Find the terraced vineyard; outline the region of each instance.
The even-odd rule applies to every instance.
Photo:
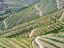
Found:
[[[38,10],[35,8],[35,4],[31,5],[29,7],[26,7],[26,9],[24,9],[21,11],[12,15],[9,19],[8,18],[6,22],[7,22],[8,28],[14,27],[14,26],[24,23],[24,22],[30,21],[39,17],[40,15],[39,15],[39,10]],[[59,9],[57,8],[56,1],[54,0],[54,1],[48,0],[48,1],[45,1],[43,2],[43,0],[40,0],[40,2],[36,3],[36,7],[39,8],[41,11],[43,16],[44,15],[50,13],[51,12],[51,13],[57,11]],[[49,2],[50,4],[46,4],[46,6],[44,7],[45,3]],[[43,2],[43,5],[42,5],[42,2]],[[13,20],[15,20],[14,22]],[[45,13],[46,10],[46,13]],[[53,10],[55,10],[53,11]],[[29,11],[27,12],[27,11]],[[25,19],[27,19],[25,20]],[[55,5],[54,5],[55,4]],[[48,5],[49,5],[49,6]],[[42,6],[43,6],[43,7]],[[40,7],[40,8],[39,7]],[[50,9],[50,10],[49,10]],[[43,11],[43,12],[42,11]],[[29,17],[29,18],[28,17]],[[3,26],[4,26],[4,25]]]
[[[35,36],[45,34],[50,34],[51,32],[54,33],[58,33],[59,31],[60,30],[64,28],[64,23],[53,23],[55,24],[48,25],[44,27],[40,27],[34,30],[32,36]]]
[[[48,24],[50,24],[50,17],[53,19],[55,19],[54,15],[57,14],[58,17],[60,17],[61,16],[64,9],[61,10],[56,12],[52,14],[50,16],[48,15],[47,16],[44,16],[36,19],[29,22],[24,23],[15,27],[11,28],[11,29],[7,29],[8,30],[0,31],[0,35],[4,36],[5,37],[5,36],[11,37],[11,36],[13,37],[16,36],[17,37],[19,35],[19,36],[25,36],[25,37],[28,37],[31,30],[35,29],[36,28],[40,26],[43,26],[44,25],[44,26]],[[55,22],[55,20],[52,20],[52,22]],[[58,21],[58,18],[56,18],[57,20],[56,21]],[[60,14],[57,14],[57,13],[60,13]],[[53,15],[53,17],[51,17]],[[26,35],[27,33],[28,35]],[[44,20],[45,20],[45,23]],[[38,21],[40,21],[38,22]],[[26,32],[24,33],[24,32]],[[59,15],[59,16],[58,15]],[[46,20],[45,19],[46,19]],[[43,21],[42,21],[43,20]],[[48,23],[49,22],[49,23]],[[29,28],[30,28],[30,29]],[[25,36],[26,35],[26,36]]]
[[[30,48],[31,47],[31,43],[32,39],[30,38],[1,38],[0,41],[0,48]]]
[[[64,38],[52,36],[48,36],[44,37],[44,36],[40,38],[39,39],[40,43],[41,41],[41,45],[42,43],[44,47],[49,48],[63,48],[64,46]]]
[[[18,24],[21,24],[28,21],[30,21],[39,17],[37,14],[35,14],[35,9],[34,10],[32,10],[34,7],[33,7],[34,5],[31,6],[32,6],[24,10],[21,11],[12,15],[10,18],[6,21],[9,27],[8,28],[18,25]],[[14,19],[15,21],[13,21]],[[28,17],[30,17],[28,18]],[[31,9],[30,8],[31,8]],[[30,9],[30,10],[29,9]],[[28,10],[29,10],[29,11]],[[28,11],[28,12],[27,12]],[[26,14],[25,13],[26,13]],[[27,16],[26,16],[27,15]],[[15,19],[16,19],[16,20]],[[26,20],[25,19],[26,19]],[[11,23],[12,23],[12,24]]]
[[[64,48],[64,1],[62,0],[13,0],[15,1],[10,0],[0,0],[1,1],[0,4],[1,6],[2,4],[2,2],[8,6],[8,8],[12,11],[10,12],[9,12],[5,14],[0,15],[0,48]],[[2,10],[4,7],[3,5]]]
[[[37,5],[42,12],[42,15],[49,14],[47,13],[53,12],[57,10],[58,10],[56,2],[56,0],[40,0],[40,3],[39,1]]]

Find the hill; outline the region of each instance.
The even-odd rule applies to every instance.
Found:
[[[48,1],[42,1],[42,0],[40,0],[38,3],[36,3],[29,6],[26,9],[24,9],[21,11],[17,13],[15,13],[13,15],[11,15],[11,17],[6,20],[9,29],[10,28],[15,26],[24,23],[24,22],[27,22],[29,20],[29,21],[34,18],[34,19],[41,16],[41,15],[45,15],[54,12],[59,9],[57,7],[56,1],[54,0],[54,1],[53,0],[51,1],[51,0],[48,0]],[[51,4],[47,4],[47,2]],[[22,21],[21,18],[23,18]],[[44,6],[46,4],[46,6]],[[15,21],[13,21],[14,19]],[[12,25],[11,23],[13,23]],[[42,3],[42,2],[44,2]],[[39,4],[41,4],[39,5]],[[51,9],[49,10],[49,9]],[[27,12],[27,11],[29,11]],[[45,12],[45,11],[47,11]],[[26,16],[26,15],[28,15]],[[35,16],[33,17],[33,16]],[[32,18],[30,19],[30,18]],[[43,5],[42,5],[43,4]],[[55,5],[54,4],[55,4]],[[40,7],[40,8],[39,8]],[[43,7],[44,7],[44,8]],[[43,11],[43,12],[42,12]],[[28,18],[29,17],[29,18]],[[16,19],[16,20],[15,20]],[[25,19],[26,19],[26,20]],[[25,21],[24,20],[25,20]],[[4,26],[4,25],[3,26]],[[4,28],[4,27],[3,28]]]
[[[10,12],[6,13],[6,12],[0,16],[0,48],[64,48],[64,0],[34,0],[36,1],[32,0],[13,0],[15,1],[9,0],[3,0],[4,1],[3,3],[6,4],[7,4],[7,5],[12,12]],[[4,5],[2,5],[2,2],[1,4],[3,7]],[[4,7],[1,8],[1,9],[4,8]],[[1,2],[3,1],[1,0]]]

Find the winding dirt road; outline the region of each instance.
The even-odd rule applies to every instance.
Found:
[[[37,4],[35,4],[35,8],[39,11],[40,16],[42,16],[42,12],[37,6]]]
[[[64,11],[63,13],[59,20],[60,22],[64,17]]]
[[[40,36],[38,36],[35,38],[35,42],[39,45],[39,48],[44,48],[42,44],[41,44],[39,40]],[[33,34],[35,29],[33,29],[30,34],[29,36],[30,38]],[[37,28],[36,27],[36,29],[37,29]]]
[[[6,24],[7,17],[4,21],[5,28],[7,29],[7,22]]]
[[[37,29],[33,29],[29,35],[30,38],[33,34],[34,32],[34,30],[38,29],[36,28]]]
[[[4,21],[5,28],[7,29],[8,25],[7,25],[6,21],[8,18],[8,16]],[[9,19],[13,14],[13,12],[12,15],[9,16]]]
[[[39,45],[39,48],[44,48],[40,42],[39,41],[40,36],[39,36],[35,38],[35,42]]]
[[[56,0],[58,9],[60,9],[61,8],[59,0]]]

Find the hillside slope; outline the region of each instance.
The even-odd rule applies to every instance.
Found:
[[[58,10],[57,5],[55,0],[53,1],[53,0],[49,0],[48,1],[46,0],[44,1],[44,0],[40,0],[38,3],[36,3],[29,6],[24,9],[23,10],[17,13],[11,15],[11,17],[6,20],[9,29],[10,28],[23,23],[38,18],[39,17],[56,11],[56,10]],[[2,26],[4,26],[3,28],[6,27],[3,24]],[[48,3],[50,3],[49,5]],[[35,5],[37,6],[35,7]],[[40,15],[40,13],[42,14]],[[44,2],[42,3],[42,2]],[[47,3],[47,2],[49,2]],[[38,7],[36,8],[36,7]],[[40,9],[38,10],[38,9]],[[43,4],[43,5],[42,5]],[[37,9],[38,8],[38,9]],[[26,20],[25,20],[26,19]],[[14,20],[15,20],[15,21]]]
[[[2,8],[6,8],[5,13],[0,15],[0,48],[64,48],[64,0],[3,0],[5,2],[3,2],[0,0],[1,2],[0,2],[1,8],[0,6],[1,11],[5,9]],[[6,10],[7,10],[6,6],[10,7],[7,9],[11,8],[9,9],[12,10],[9,14],[9,11],[7,14]],[[21,8],[22,7],[24,8]]]

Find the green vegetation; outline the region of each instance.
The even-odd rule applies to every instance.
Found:
[[[62,8],[58,9],[58,4],[56,0],[42,0],[34,1],[34,4],[32,1],[30,4],[30,2],[26,4],[26,2],[23,6],[19,1],[21,0],[15,0],[17,1],[13,0],[15,1],[9,0],[4,0],[5,3],[8,4],[9,7],[13,7],[11,9],[16,11],[12,11],[11,15],[10,13],[8,14],[4,14],[1,16],[0,17],[0,48],[18,48],[16,47],[21,48],[38,48],[41,46],[37,43],[39,42],[42,46],[43,45],[44,48],[63,48],[64,46],[64,19],[62,19],[62,16],[64,16],[63,14],[64,10],[63,5],[64,7],[64,3],[63,1],[59,1],[59,6]],[[27,5],[28,4],[30,5]],[[27,6],[24,6],[25,5]],[[21,8],[22,7],[24,8]]]
[[[42,41],[42,45],[45,41],[46,44],[43,45],[46,47],[52,47],[55,48],[53,47],[58,48],[63,48],[64,44],[63,46],[64,42],[64,40],[63,42],[64,38],[58,37],[60,36],[56,37],[51,35],[46,35],[44,36],[40,36],[42,37],[38,40]],[[47,45],[52,45],[50,46],[45,46]],[[46,36],[46,37],[45,38],[45,36]],[[59,45],[60,45],[60,46],[59,47]]]
[[[10,29],[8,29],[3,31],[0,31],[0,34],[1,36],[6,37],[8,36],[8,37],[17,37],[18,36],[18,37],[21,36],[21,37],[23,36],[23,37],[29,37],[30,32],[34,29],[41,26],[42,27],[43,26],[44,29],[44,26],[49,25],[51,21],[52,23],[56,21],[52,19],[56,19],[57,22],[59,18],[60,18],[64,9],[60,10],[54,13],[51,14],[49,14],[45,16],[43,16],[28,22],[21,24]],[[60,13],[59,15],[58,13]],[[39,29],[37,30],[38,31]],[[57,17],[59,17],[57,18]],[[45,19],[47,19],[45,20]],[[55,15],[55,16],[54,16]],[[15,21],[16,21],[16,20]],[[27,20],[26,20],[27,21]],[[17,23],[17,22],[16,22]],[[11,24],[12,25],[12,24]],[[54,26],[54,25],[53,26]],[[51,29],[50,29],[51,30]],[[40,32],[40,31],[39,32]],[[26,34],[27,34],[27,35]],[[25,35],[26,35],[26,36]]]
[[[0,48],[9,48],[7,47],[13,48],[17,48],[15,47],[22,48],[30,48],[30,46],[32,39],[30,38],[1,38],[0,41]]]

